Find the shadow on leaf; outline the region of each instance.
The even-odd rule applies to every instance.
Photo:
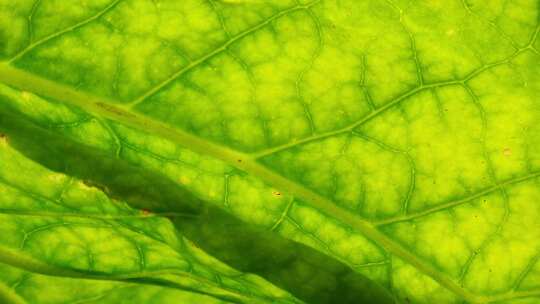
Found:
[[[124,161],[115,158],[99,150],[61,136],[36,124],[20,114],[9,109],[5,100],[0,95],[0,131],[6,135],[11,145],[30,158],[55,171],[74,176],[101,189],[111,197],[125,201],[135,208],[148,210],[154,212],[177,212],[194,216],[170,218],[180,232],[209,254],[242,272],[256,274],[307,303],[394,303],[387,290],[358,273],[339,261],[302,244],[281,237],[276,234],[244,222],[215,205],[199,200],[188,191],[161,174],[136,167]]]

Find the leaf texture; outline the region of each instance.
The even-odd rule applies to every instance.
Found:
[[[539,10],[538,1],[451,1],[447,2],[369,1],[205,1],[93,1],[87,7],[51,1],[0,3],[3,15],[0,74],[1,106],[66,139],[77,141],[128,163],[161,173],[200,199],[218,205],[243,220],[315,248],[386,287],[401,303],[519,303],[533,303],[539,299],[540,209],[540,105]]]

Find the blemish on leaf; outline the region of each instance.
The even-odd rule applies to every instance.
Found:
[[[281,192],[275,191],[274,191],[271,193],[275,196],[279,196],[278,197],[282,195]]]
[[[109,189],[107,186],[99,184],[91,180],[82,180],[82,184],[87,187],[89,188],[93,188],[101,191],[107,194],[110,193]]]
[[[511,149],[507,147],[503,149],[503,155],[506,156],[510,156],[512,153]]]
[[[111,105],[101,102],[96,102],[95,105],[117,116],[122,117],[130,117],[132,118],[136,116],[128,112],[121,110],[121,109]]]
[[[151,211],[147,209],[142,209],[141,212],[143,215],[143,216],[147,216],[151,215]]]

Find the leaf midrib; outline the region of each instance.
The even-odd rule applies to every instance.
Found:
[[[201,154],[212,156],[254,176],[279,189],[288,192],[302,200],[313,208],[350,226],[389,252],[407,262],[445,287],[470,302],[488,302],[486,297],[474,295],[460,286],[443,273],[431,265],[423,261],[414,254],[375,228],[373,224],[339,207],[333,202],[308,189],[303,186],[280,175],[257,162],[248,155],[207,141],[184,131],[173,128],[166,124],[132,112],[131,110],[114,105],[113,101],[81,92],[72,88],[15,68],[5,63],[0,63],[0,81],[21,90],[30,92],[80,108],[94,115],[109,119],[145,132],[160,136]]]

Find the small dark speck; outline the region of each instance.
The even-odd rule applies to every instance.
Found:
[[[241,163],[242,161],[242,159],[238,159],[237,162]]]
[[[277,191],[272,192],[272,194],[276,196],[281,196],[281,193]]]

